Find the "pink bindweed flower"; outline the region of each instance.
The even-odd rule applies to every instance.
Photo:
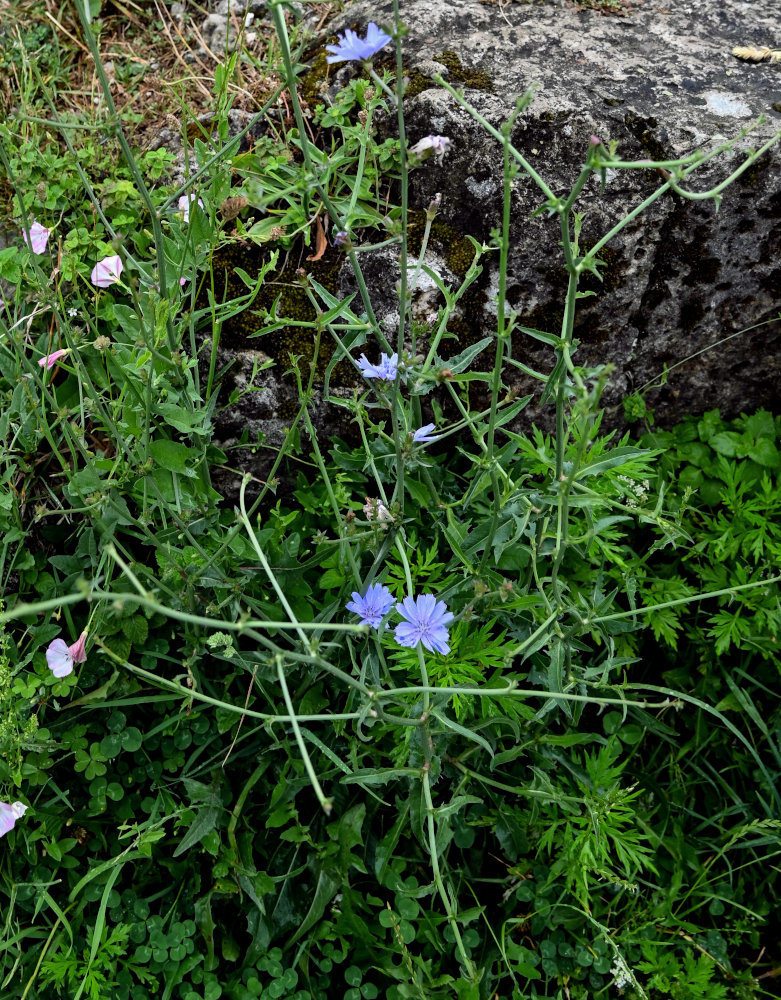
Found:
[[[61,637],[52,641],[46,651],[46,658],[49,667],[56,678],[61,679],[72,673],[74,663],[82,663],[86,661],[86,643],[87,633],[85,629],[76,642],[69,646]]]
[[[59,349],[38,359],[38,365],[49,370],[63,357],[70,353],[70,349]]]
[[[50,234],[49,230],[33,219],[28,235],[24,232],[24,242],[32,252],[38,255],[43,254],[46,248],[48,240]]]
[[[99,288],[107,288],[119,281],[123,268],[123,264],[119,255],[115,255],[105,258],[94,267],[91,274],[91,282]]]
[[[178,208],[183,214],[183,222],[189,222],[191,208],[192,204],[197,202],[197,205],[203,210],[205,210],[204,202],[193,194],[181,196],[178,201]]]
[[[17,819],[21,818],[28,809],[26,805],[19,801],[11,803],[0,802],[0,836],[4,836],[14,828]]]

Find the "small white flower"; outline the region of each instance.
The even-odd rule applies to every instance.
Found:
[[[626,964],[620,955],[616,955],[614,963],[610,971],[614,978],[613,986],[622,991],[626,986],[631,984],[632,980],[631,974]]]

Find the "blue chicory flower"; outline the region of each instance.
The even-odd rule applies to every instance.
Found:
[[[439,439],[440,435],[432,435],[431,433],[435,428],[435,423],[429,423],[419,428],[413,435],[413,441],[417,443],[431,443]]]
[[[397,375],[398,361],[398,354],[396,353],[390,356],[381,353],[380,363],[376,365],[371,364],[363,353],[357,363],[361,371],[366,378],[374,378],[386,381],[394,381]]]
[[[444,602],[436,600],[435,595],[423,594],[416,598],[409,596],[396,606],[397,611],[406,620],[395,628],[395,637],[399,645],[412,648],[421,643],[430,651],[445,654],[450,653],[448,626],[455,616],[448,611]]]
[[[357,592],[352,593],[352,601],[346,604],[346,609],[361,616],[360,624],[367,624],[377,629],[382,619],[394,603],[395,599],[386,586],[376,583],[370,585],[363,597]]]
[[[347,29],[344,35],[339,35],[339,43],[326,45],[326,50],[333,54],[327,55],[326,59],[329,64],[344,61],[369,59],[392,40],[391,36],[384,33],[374,22],[369,22],[367,29],[367,35],[365,39],[361,39],[354,31]]]

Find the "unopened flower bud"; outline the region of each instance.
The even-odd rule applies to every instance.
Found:
[[[429,204],[427,211],[427,220],[433,221],[442,203],[442,196],[441,192],[436,194]]]

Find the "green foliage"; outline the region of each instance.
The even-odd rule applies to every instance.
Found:
[[[13,285],[0,318],[0,580],[0,801],[29,807],[3,838],[1,982],[14,996],[178,1000],[358,1000],[648,997],[759,997],[757,954],[778,965],[774,918],[781,844],[781,710],[778,706],[779,419],[763,412],[724,422],[714,411],[636,440],[601,429],[607,367],[579,367],[571,329],[521,331],[552,350],[540,404],[555,406],[557,435],[518,429],[526,400],[507,390],[519,361],[510,354],[515,315],[497,316],[497,335],[447,349],[466,295],[492,250],[506,259],[508,230],[486,245],[458,237],[459,285],[451,289],[425,261],[435,210],[407,218],[391,201],[404,168],[397,139],[379,142],[372,125],[402,102],[403,81],[356,72],[338,95],[303,81],[311,117],[296,118],[298,91],[291,85],[248,150],[227,146],[230,98],[248,65],[237,52],[215,72],[213,133],[199,123],[188,151],[203,202],[182,219],[163,150],[122,158],[103,121],[44,123],[52,108],[1,126],[4,164],[26,213],[53,228],[58,263],[16,241],[0,253],[0,277]],[[413,285],[424,272],[440,293],[435,318],[406,325],[410,343],[392,345],[374,318],[359,253],[349,253],[359,292],[342,300],[307,267],[321,250],[326,217],[362,245],[392,242]],[[295,424],[275,442],[242,426],[232,442],[212,443],[217,412],[265,400],[262,358],[247,373],[224,369],[218,341],[234,316],[268,340],[284,329],[289,399],[269,407]],[[394,606],[377,628],[359,625],[345,604],[376,582],[395,599],[430,593],[449,608],[448,654],[398,644]],[[543,210],[560,216],[574,311],[580,274],[598,272],[600,261],[578,243],[577,194],[593,173],[622,168],[614,147],[591,149],[569,205],[537,178]],[[88,658],[62,679],[53,677],[45,652],[55,638],[72,645],[85,630]],[[360,379],[354,359],[398,347],[398,382]],[[126,263],[123,283],[98,292],[88,279],[96,258],[120,251]],[[278,5],[268,7],[278,31],[267,76],[296,74]],[[255,308],[262,287],[278,285],[284,256],[300,262],[295,294]],[[313,406],[339,407],[345,438],[317,442]],[[229,282],[215,252],[222,246],[241,253]],[[70,125],[86,126],[76,155],[64,140]],[[36,361],[58,347],[70,351],[49,371]],[[430,420],[440,440],[416,442],[413,432]],[[698,162],[695,155],[672,168],[680,185]],[[230,198],[240,214],[224,228]],[[649,418],[638,396],[628,410]]]
[[[644,949],[647,959],[638,963],[639,970],[650,975],[646,986],[653,994],[662,997],[670,997],[674,1000],[711,1000],[724,1000],[731,995],[726,983],[718,981],[718,972],[715,964],[705,953],[695,957],[690,951],[685,954],[682,961],[669,952],[661,951],[657,946]]]
[[[592,892],[590,882],[595,876],[633,892],[638,890],[633,880],[646,869],[654,871],[646,834],[636,828],[634,804],[642,793],[632,787],[622,787],[620,779],[627,761],[617,762],[616,758],[622,751],[622,743],[615,737],[593,754],[585,753],[583,761],[583,777],[577,781],[578,790],[583,797],[584,810],[562,815],[555,812],[549,819],[538,845],[538,852],[555,853],[557,859],[551,868],[550,881],[561,880],[566,888],[572,891],[586,909]],[[571,770],[579,769],[579,763],[575,757],[570,763]]]
[[[717,411],[708,411],[699,418],[690,418],[670,432],[655,432],[644,437],[644,442],[664,449],[659,482],[675,477],[679,486],[696,491],[691,502],[697,506],[687,517],[697,541],[674,561],[667,559],[662,571],[647,580],[651,593],[665,600],[702,592],[723,592],[705,605],[706,623],[702,624],[683,607],[664,609],[664,620],[653,625],[656,633],[674,648],[682,628],[690,635],[702,630],[719,658],[740,652],[755,654],[772,661],[777,661],[781,628],[778,583],[771,583],[735,593],[732,587],[770,580],[777,572],[781,550],[781,455],[777,443],[781,438],[781,420],[764,411],[724,422]]]

